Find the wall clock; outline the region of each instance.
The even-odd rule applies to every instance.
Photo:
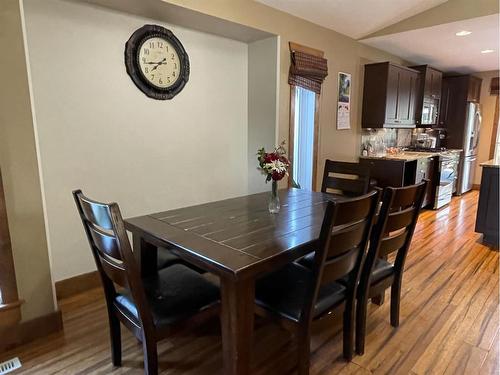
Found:
[[[190,72],[189,58],[182,44],[171,31],[161,26],[155,25],[145,25],[134,32],[126,44],[125,51],[125,63],[128,74],[137,87],[149,97],[160,100],[164,100],[171,99],[180,92],[188,81]]]

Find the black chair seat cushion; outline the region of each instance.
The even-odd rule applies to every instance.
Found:
[[[379,258],[375,263],[374,267],[372,272],[371,285],[375,284],[389,276],[393,274],[394,270],[394,265],[387,261]],[[341,279],[337,281],[343,285],[348,285],[348,276],[346,276]]]
[[[372,274],[371,284],[374,284],[387,277],[393,274],[394,270],[394,265],[391,263],[383,259],[378,258],[376,262],[373,269]]]
[[[312,269],[314,262],[315,252],[311,252],[298,260],[298,263],[310,269]]]
[[[172,265],[176,263],[179,263],[183,260],[177,256],[172,253],[169,249],[160,247],[159,246],[158,251],[157,268],[160,269],[171,266]]]
[[[256,303],[266,309],[276,314],[297,322],[299,321],[301,312],[306,300],[307,294],[311,292],[309,286],[313,276],[311,271],[302,265],[295,263],[291,263],[280,270],[264,277],[256,282]],[[335,307],[344,301],[346,288],[342,285],[333,281],[333,283],[322,286],[319,292],[314,308],[314,317],[318,317]]]
[[[190,317],[204,308],[217,302],[220,297],[219,288],[204,278],[200,274],[181,264],[175,264],[171,266],[158,271],[157,275],[143,279],[144,288],[150,307],[154,324],[158,327],[162,327]],[[114,305],[129,317],[138,321],[139,317],[135,302],[129,292],[125,292],[116,296]]]
[[[205,273],[206,271],[193,265],[176,255],[168,248],[159,247],[158,250],[157,265],[157,269],[161,270],[162,269],[170,266],[174,264],[178,263],[182,264],[191,269],[199,273]]]

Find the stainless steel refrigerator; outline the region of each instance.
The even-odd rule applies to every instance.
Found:
[[[461,155],[459,166],[457,188],[457,194],[459,195],[471,190],[472,189],[476,165],[479,140],[479,136],[481,124],[481,106],[479,103],[467,102],[466,113],[466,120],[463,134],[462,147],[463,151]]]

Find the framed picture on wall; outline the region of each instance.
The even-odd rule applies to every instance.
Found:
[[[351,74],[342,72],[338,72],[338,91],[337,114],[337,129],[341,130],[350,129],[350,104],[351,82]]]

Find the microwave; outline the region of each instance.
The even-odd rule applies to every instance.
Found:
[[[425,98],[423,102],[422,114],[421,119],[421,124],[424,125],[432,125],[437,124],[438,118],[439,100],[437,99]]]

